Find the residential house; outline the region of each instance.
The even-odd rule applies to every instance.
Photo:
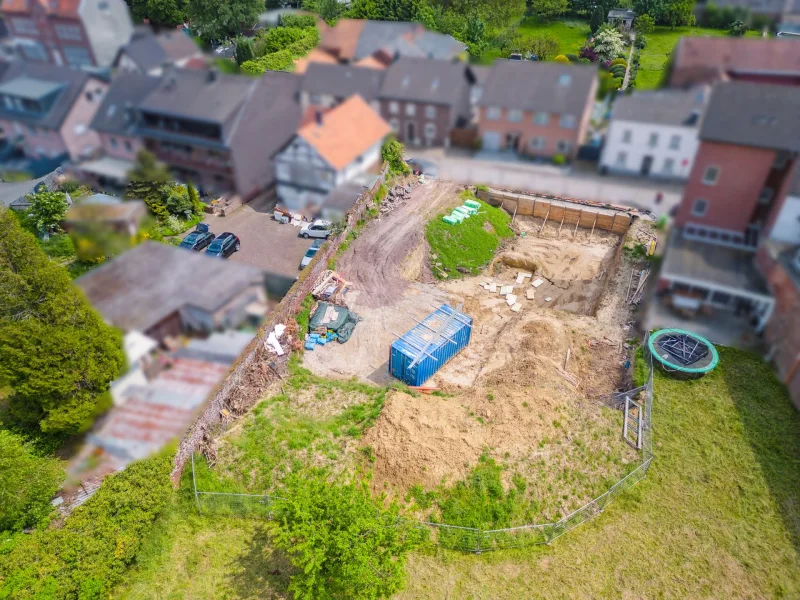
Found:
[[[245,203],[268,189],[275,182],[271,157],[294,136],[301,117],[301,109],[296,100],[298,78],[291,73],[269,72],[258,78],[221,74],[213,69],[201,71],[172,68],[161,76],[161,84],[149,93],[136,105],[137,119],[135,134],[142,138],[144,147],[169,166],[178,179],[191,182],[208,194],[235,194]]]
[[[83,162],[73,167],[81,179],[102,188],[111,187],[123,187],[127,182],[128,174],[133,166],[139,151],[143,149],[143,143],[136,133],[136,106],[150,93],[161,84],[160,78],[136,73],[120,73],[114,79],[90,125],[90,129],[99,136],[102,153],[101,157]]]
[[[26,210],[30,205],[28,198],[29,195],[43,191],[53,191],[58,189],[63,180],[63,169],[60,166],[53,171],[45,175],[32,180],[17,182],[2,183],[0,186],[0,208],[7,207],[16,210]]]
[[[66,65],[77,68],[84,67],[109,67],[117,56],[119,49],[127,43],[133,32],[133,26],[125,0],[3,0],[0,9],[8,25],[10,34],[16,41],[22,56],[25,60],[49,63],[59,66]]]
[[[771,84],[800,85],[800,44],[792,43],[793,39],[753,38],[722,36],[707,37],[695,36],[682,36],[672,52],[668,66],[670,87],[689,87],[700,84],[723,80],[751,81]]]
[[[738,82],[718,82],[714,87],[699,133],[700,144],[675,221],[657,286],[667,301],[680,309],[725,314],[726,329],[733,331],[737,317],[748,321],[761,332],[772,317],[775,300],[756,263],[755,256],[763,241],[773,236],[794,238],[798,223],[792,223],[792,214],[800,211],[794,199],[800,146],[800,95],[791,86]]]
[[[600,170],[604,173],[639,175],[652,178],[685,180],[690,173],[699,143],[698,133],[704,106],[711,92],[707,85],[689,90],[666,89],[657,91],[639,92],[619,97],[613,105],[610,123],[600,159]]]
[[[316,49],[326,53],[342,63],[358,63],[365,60],[372,66],[379,66],[375,62],[386,65],[398,57],[418,57],[451,60],[463,57],[467,46],[448,35],[430,31],[418,23],[365,20],[357,19],[340,19],[332,28],[323,22],[319,24],[321,40]]]
[[[0,137],[9,147],[25,157],[28,162],[44,161],[50,163],[49,169],[68,159],[75,161],[91,156],[99,150],[100,136],[89,128],[91,122],[102,101],[108,86],[106,82],[84,72],[60,67],[45,63],[32,63],[17,61],[10,64],[0,78]]]
[[[773,225],[756,256],[757,265],[764,276],[775,301],[773,314],[764,331],[764,338],[769,345],[771,357],[796,406],[800,409],[800,167],[795,166],[793,177],[783,203]]]
[[[637,14],[631,9],[618,8],[610,9],[607,15],[607,22],[610,24],[627,31],[632,29]]]
[[[172,65],[186,68],[197,63],[203,66],[206,61],[201,49],[189,35],[179,30],[169,30],[154,35],[149,29],[139,33],[131,39],[129,43],[120,49],[113,66],[123,73],[136,73],[157,76],[162,74],[165,65]]]
[[[300,127],[292,140],[274,158],[277,181],[277,193],[280,205],[292,211],[314,214],[318,212],[328,194],[336,187],[358,178],[371,170],[377,172],[382,142],[391,132],[391,127],[359,96],[355,95],[327,112],[315,111],[311,120]]]
[[[106,321],[124,332],[138,331],[160,342],[166,337],[187,333],[207,333],[217,330],[235,328],[247,320],[249,304],[266,302],[265,275],[260,269],[234,261],[224,261],[166,244],[150,241],[146,241],[79,277],[76,282],[92,305]]]
[[[492,66],[479,100],[479,131],[484,151],[508,150],[535,157],[548,158],[559,155],[569,159],[573,158],[587,134],[597,87],[597,71],[595,66],[531,61],[516,61],[498,60]]]
[[[103,194],[94,194],[72,203],[65,216],[63,227],[67,232],[78,230],[84,225],[92,225],[99,224],[112,231],[129,237],[136,234],[142,219],[147,215],[147,208],[144,202],[140,200],[123,200],[117,197]]]
[[[339,104],[352,95],[356,94],[373,107],[376,112],[380,112],[380,106],[377,99],[385,73],[379,70],[340,64],[330,64],[311,62],[308,67],[299,86],[299,97],[301,106],[304,110],[309,106],[327,109]]]
[[[472,117],[470,98],[471,85],[476,81],[470,69],[465,63],[431,59],[402,57],[398,59],[386,71],[380,91],[381,116],[390,124],[398,139],[406,144],[432,146],[450,146],[450,134],[453,129],[462,129],[468,126]]]

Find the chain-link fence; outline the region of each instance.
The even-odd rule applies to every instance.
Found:
[[[547,544],[599,514],[616,498],[644,478],[654,457],[651,413],[654,394],[653,368],[652,359],[647,355],[645,338],[645,360],[648,360],[649,371],[647,384],[616,396],[643,395],[642,401],[643,409],[639,417],[642,421],[641,428],[641,462],[636,468],[598,497],[556,522],[540,524],[531,524],[502,529],[487,530],[426,521],[419,522],[420,526],[430,530],[433,542],[450,549],[478,553],[501,549]],[[195,484],[194,490],[198,511],[203,512],[212,511],[216,514],[271,517],[271,507],[281,498],[273,496],[198,491]],[[194,484],[194,459],[192,455],[192,471]]]

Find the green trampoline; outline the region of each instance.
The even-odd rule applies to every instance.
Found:
[[[701,336],[682,329],[662,329],[651,334],[648,341],[648,347],[652,357],[666,370],[695,375],[701,375],[711,371],[716,367],[719,361],[719,355],[713,344]]]

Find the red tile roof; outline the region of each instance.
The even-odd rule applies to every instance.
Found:
[[[52,15],[57,16],[73,17],[77,16],[81,0],[2,0],[2,4],[0,8],[4,13],[27,13],[31,12],[32,4],[38,2],[45,12]]]

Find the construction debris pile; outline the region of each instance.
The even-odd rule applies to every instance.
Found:
[[[380,210],[380,216],[384,216],[388,214],[397,207],[401,205],[410,199],[412,187],[411,185],[404,186],[400,185],[396,185],[387,192],[385,198],[381,201]]]
[[[344,299],[345,294],[350,284],[335,271],[327,270],[321,274],[312,291],[312,297],[318,301],[312,309],[309,324],[309,331],[305,333],[304,349],[313,351],[317,346],[321,346],[333,341],[344,343],[349,340],[360,318],[357,314],[348,309]]]
[[[533,279],[533,274],[528,272],[520,271],[517,275],[515,282],[508,285],[489,280],[484,281],[479,284],[483,289],[491,293],[496,293],[505,298],[506,302],[513,312],[519,312],[522,308],[522,303],[518,301],[523,298],[522,293],[524,291],[524,298],[528,300],[534,300],[536,291],[545,281],[541,278]],[[520,286],[524,289],[520,290],[519,294],[515,293],[515,286]],[[549,303],[553,298],[547,297],[543,299]],[[530,281],[530,287],[526,286],[529,279]]]
[[[632,270],[630,278],[626,297],[627,304],[632,305],[638,305],[641,301],[646,282],[650,273],[650,268],[648,266],[640,270],[636,269]],[[634,280],[636,281],[636,285],[634,285]]]
[[[317,300],[323,300],[341,306],[346,306],[344,296],[350,284],[339,275],[336,271],[326,270],[319,277],[311,293],[313,298]]]

